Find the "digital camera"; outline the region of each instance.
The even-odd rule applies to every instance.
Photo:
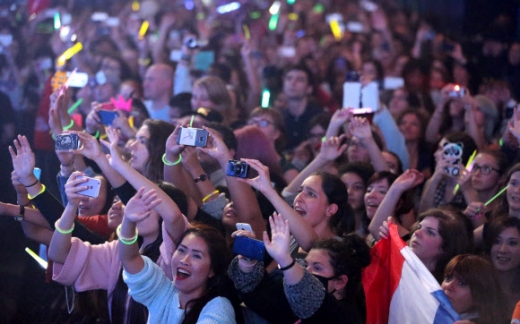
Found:
[[[248,173],[250,166],[246,163],[242,161],[234,160],[229,160],[228,163],[226,171],[226,175],[230,176],[243,178],[247,178]]]
[[[177,139],[177,143],[181,145],[185,145],[199,147],[205,147],[207,143],[208,136],[208,132],[204,129],[192,128],[189,127],[185,128],[181,128]]]
[[[465,89],[457,85],[449,92],[449,97],[456,98],[460,98],[464,97],[465,93]]]
[[[79,134],[71,133],[69,134],[61,134],[56,136],[55,149],[55,150],[60,151],[68,151],[75,150],[79,149],[80,145],[80,141],[78,135]]]

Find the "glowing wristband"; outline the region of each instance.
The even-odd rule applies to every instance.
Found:
[[[30,200],[32,200],[36,197],[43,193],[46,189],[46,188],[44,184],[42,184],[42,189],[39,191],[41,192],[39,192],[33,196],[32,197],[29,193],[28,195],[28,199]]]
[[[121,224],[117,227],[116,232],[116,233],[120,242],[126,245],[131,245],[135,243],[137,241],[138,237],[138,232],[136,227],[136,229],[135,236],[132,238],[123,238],[121,235]]]
[[[58,224],[60,220],[59,218],[55,223],[55,227],[56,231],[57,231],[62,234],[66,235],[72,233],[75,227],[75,224],[73,224],[71,228],[68,230],[64,230],[59,227]]]
[[[206,201],[206,200],[213,196],[217,194],[219,194],[219,190],[216,190],[214,191],[203,198],[202,201],[204,204]]]
[[[100,134],[98,129],[95,134],[92,136],[97,139],[98,139]]]
[[[74,121],[75,120],[71,119],[70,124],[66,126],[63,127],[63,130],[68,130],[74,126]]]
[[[170,166],[174,166],[178,164],[182,161],[182,156],[183,155],[179,154],[179,159],[175,162],[168,161],[166,158],[166,153],[164,153],[162,157],[162,161],[165,165]]]

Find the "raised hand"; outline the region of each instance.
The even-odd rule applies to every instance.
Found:
[[[48,122],[51,129],[54,135],[58,135],[62,133],[63,131],[61,121],[58,110],[55,108],[50,108],[49,113],[49,118]]]
[[[150,216],[151,210],[162,202],[158,197],[156,191],[152,189],[145,193],[145,188],[140,188],[138,192],[132,197],[126,205],[124,214],[124,218],[129,221],[135,223],[139,222]]]
[[[382,224],[380,227],[379,237],[382,239],[388,239],[389,237],[389,228],[390,224],[394,224],[395,222],[392,216],[389,216],[386,221],[383,222],[383,226]]]
[[[16,171],[12,171],[11,174],[11,178],[12,184],[14,188],[18,195],[27,195],[27,190],[23,184],[22,185],[20,177],[17,175]]]
[[[345,138],[344,134],[338,137],[332,137],[323,142],[320,149],[320,156],[327,161],[333,161],[337,158],[342,155],[347,148],[347,144],[340,144]]]
[[[92,108],[90,112],[88,114],[85,121],[85,128],[88,133],[94,133],[100,129],[101,124],[101,120],[98,114],[96,109]]]
[[[96,138],[89,134],[85,132],[77,132],[82,144],[81,148],[73,152],[83,155],[89,159],[94,160],[105,155],[103,151],[101,146]]]
[[[339,109],[335,111],[331,118],[329,125],[329,129],[334,128],[334,129],[338,129],[348,121],[352,116],[352,111],[347,107],[345,108]]]
[[[263,239],[265,247],[267,251],[276,262],[281,265],[285,266],[291,263],[290,248],[290,235],[288,221],[283,219],[281,215],[275,212],[269,219],[271,230],[271,241],[265,231],[263,234]]]
[[[203,152],[216,159],[220,161],[225,159],[228,160],[232,158],[226,145],[220,136],[217,132],[211,129],[204,126],[203,128],[209,133],[208,139],[206,147],[197,147],[197,150]]]
[[[33,176],[33,170],[35,166],[35,156],[31,149],[29,142],[26,136],[18,135],[18,138],[13,141],[15,147],[9,146],[9,151],[11,155],[14,170],[20,178],[25,186],[29,186],[32,181],[31,176]]]
[[[116,129],[110,126],[106,129],[106,133],[109,140],[109,142],[105,141],[106,140],[101,140],[101,143],[106,147],[110,149],[110,155],[109,162],[111,166],[114,166],[114,164],[119,163],[124,163],[124,161],[121,153],[118,146],[119,138],[119,137],[118,133]]]
[[[512,119],[508,123],[508,129],[511,134],[520,142],[520,118],[518,109],[517,105],[514,109],[514,111]]]
[[[70,176],[65,186],[65,193],[67,197],[68,203],[73,206],[78,206],[81,199],[86,197],[78,192],[88,189],[88,186],[84,185],[88,180],[85,176],[85,174],[79,171],[74,171]]]
[[[420,184],[424,181],[424,175],[420,172],[418,170],[412,169],[408,169],[401,175],[396,179],[392,185],[394,187],[398,189],[402,192],[413,188]]]
[[[250,179],[237,178],[238,180],[246,183],[253,187],[259,191],[265,194],[266,190],[273,190],[270,179],[269,168],[257,160],[251,159],[247,159],[243,158],[240,160],[245,162],[253,169],[257,171],[258,175],[257,177]]]
[[[173,156],[173,157],[177,156],[182,153],[185,148],[185,146],[177,143],[178,138],[180,131],[183,126],[177,125],[173,132],[172,133],[168,138],[166,142],[166,151],[167,157],[169,156]]]
[[[354,136],[360,139],[361,140],[368,139],[372,138],[372,132],[371,130],[369,121],[365,118],[359,117],[352,117],[350,120],[349,128],[349,132]]]
[[[471,202],[463,212],[464,215],[473,220],[473,219],[484,215],[488,210],[484,203],[480,202]]]

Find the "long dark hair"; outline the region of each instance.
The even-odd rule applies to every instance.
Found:
[[[509,204],[507,199],[507,195],[505,192],[500,198],[500,202],[496,205],[497,207],[493,210],[491,214],[491,218],[492,220],[502,218],[507,218],[509,213]],[[505,183],[506,183],[507,186],[513,174],[520,171],[520,163],[517,163],[508,171]]]
[[[143,126],[147,126],[150,136],[146,145],[149,155],[148,161],[146,163],[145,176],[152,181],[163,180],[163,169],[162,156],[165,151],[166,142],[168,138],[173,132],[175,127],[171,124],[161,120],[151,119],[144,120]]]
[[[340,178],[327,172],[319,171],[312,174],[312,175],[320,177],[322,184],[322,188],[327,198],[329,204],[336,204],[338,208],[337,212],[329,218],[328,224],[335,234],[340,236],[355,231],[355,220],[353,208],[348,203],[348,193],[345,185]]]
[[[227,269],[231,260],[231,252],[228,247],[225,239],[217,229],[207,225],[199,223],[192,223],[190,228],[183,233],[177,245],[178,247],[185,237],[189,235],[193,235],[203,239],[207,245],[210,258],[210,266],[214,275],[206,281],[206,293],[201,297],[191,300],[186,304],[185,311],[185,317],[181,324],[196,324],[202,310],[206,304],[214,298],[219,296],[228,297],[230,288],[227,276]]]

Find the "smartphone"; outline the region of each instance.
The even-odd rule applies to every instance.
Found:
[[[352,110],[355,117],[360,117],[367,118],[370,123],[372,123],[374,112],[372,108],[358,108]]]
[[[460,173],[460,168],[459,166],[461,162],[463,151],[463,143],[452,143],[446,142],[443,147],[443,159],[450,162],[450,165],[444,168],[445,173],[452,176],[458,176]]]
[[[236,236],[234,241],[233,248],[233,253],[239,255],[252,259],[260,261],[263,261],[265,252],[265,247],[263,242],[259,240],[253,239],[246,236]]]
[[[350,82],[352,81],[346,81],[343,86],[343,108],[359,108],[361,105],[361,83],[358,81]]]
[[[85,186],[89,187],[86,190],[80,191],[77,193],[93,198],[97,198],[99,194],[101,183],[99,179],[87,177],[83,177],[83,178],[87,178],[89,180],[86,182],[81,184],[81,186]]]
[[[115,17],[108,17],[105,22],[107,26],[111,27],[115,27],[119,26],[120,23],[119,18]]]
[[[179,62],[181,59],[182,55],[182,51],[180,50],[172,50],[170,53],[170,61],[175,62]]]
[[[384,79],[384,83],[383,88],[387,90],[394,90],[396,89],[404,86],[404,79],[400,77],[385,77]]]
[[[295,56],[296,55],[296,51],[295,47],[289,46],[280,46],[278,50],[278,53],[280,57],[289,58],[291,58]]]
[[[99,116],[101,121],[100,123],[107,126],[111,126],[114,120],[114,119],[118,117],[118,113],[116,111],[104,110],[98,110],[97,112]]]
[[[353,33],[360,33],[362,32],[364,28],[362,23],[360,22],[355,21],[351,21],[346,24],[345,28],[349,31]]]
[[[253,231],[251,225],[247,223],[236,223],[237,230],[243,230],[248,231],[252,233],[253,233]]]
[[[205,147],[207,143],[208,133],[206,130],[202,129],[186,127],[185,129],[184,127],[180,129],[180,133],[177,139],[177,143],[183,145],[193,146],[198,147]]]
[[[68,134],[61,134],[56,136],[55,146],[55,150],[60,151],[68,151],[75,150],[79,149],[80,145],[81,145],[78,134],[72,133]]]
[[[40,180],[41,176],[41,169],[36,167],[33,169],[33,173],[35,177],[39,180]]]
[[[67,73],[68,79],[68,86],[76,88],[82,88],[88,84],[89,78],[87,73],[83,72],[79,72],[71,73],[73,72],[69,72]]]
[[[91,17],[91,20],[94,21],[106,21],[109,17],[108,13],[104,12],[94,12]]]
[[[379,93],[378,84],[375,82],[371,82],[363,87],[362,86],[361,95],[361,104],[362,104],[360,108],[370,108],[374,111],[377,111],[379,108]]]

